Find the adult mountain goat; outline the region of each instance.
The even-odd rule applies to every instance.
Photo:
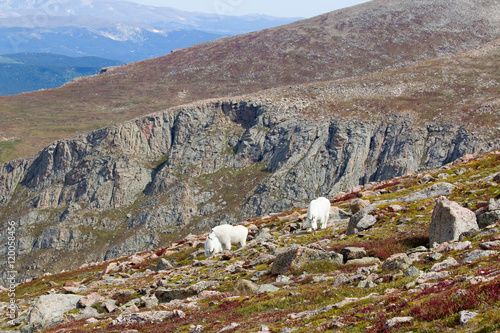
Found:
[[[305,224],[305,228],[308,228],[308,231],[315,230],[318,228],[318,220],[320,223],[321,229],[325,229],[327,225],[329,219],[330,209],[330,202],[327,198],[323,197],[319,197],[319,198],[312,200],[308,208],[307,215],[307,220]]]
[[[217,237],[221,244],[223,249],[227,250],[231,250],[231,244],[240,244],[241,247],[244,247],[246,244],[246,240],[248,233],[248,229],[245,227],[240,225],[236,226],[226,224],[224,225],[220,225],[213,228],[212,231]]]

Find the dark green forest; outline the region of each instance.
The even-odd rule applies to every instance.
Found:
[[[102,67],[121,65],[123,62],[96,57],[71,57],[60,55],[44,53],[20,53],[0,56],[0,95],[8,95],[43,89],[56,88],[73,79],[79,77],[97,74]]]

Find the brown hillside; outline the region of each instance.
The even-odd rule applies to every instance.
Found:
[[[176,51],[166,56],[130,64],[110,71],[102,75],[83,78],[58,89],[0,97],[0,162],[34,153],[50,142],[166,108],[202,99],[250,93],[273,87],[357,76],[381,70],[385,68],[472,49],[500,37],[500,6],[497,0],[423,1],[411,1],[375,0],[368,3],[322,15],[288,25],[239,36],[225,38]]]

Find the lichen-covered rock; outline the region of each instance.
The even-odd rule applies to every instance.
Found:
[[[473,212],[466,208],[462,207],[457,203],[449,200],[445,197],[440,197],[438,200],[433,212],[429,233],[429,240],[431,245],[436,243],[439,244],[447,242],[457,241],[462,233],[471,230],[477,230],[478,228],[476,216]]]
[[[270,273],[273,275],[285,275],[290,269],[298,269],[306,264],[312,264],[316,261],[325,261],[331,263],[332,265],[339,265],[343,263],[343,256],[337,253],[313,249],[300,246],[292,246],[284,252],[280,254],[278,254],[270,269]]]
[[[362,209],[352,216],[350,217],[348,225],[346,232],[346,235],[353,235],[360,231],[366,230],[372,226],[376,223],[376,218],[369,213],[373,212],[376,208],[378,204],[370,204]]]
[[[401,270],[403,271],[408,269],[412,263],[413,261],[404,253],[398,253],[400,254],[395,254],[386,259],[381,266],[382,270],[387,271],[396,271]]]
[[[344,247],[340,252],[343,256],[344,263],[345,263],[350,260],[356,259],[360,259],[364,257],[366,257],[366,251],[364,248],[356,247]]]
[[[370,205],[370,201],[358,198],[351,201],[350,206],[350,207],[352,214],[355,214],[365,207],[369,205]]]
[[[233,288],[233,291],[243,294],[250,294],[254,293],[259,289],[259,285],[251,281],[243,279],[238,279],[240,280],[237,280]]]
[[[51,294],[41,296],[37,299],[27,315],[26,322],[27,326],[23,327],[25,332],[35,331],[56,325],[64,321],[64,314],[69,311],[77,309],[78,303],[82,297],[81,295]]]

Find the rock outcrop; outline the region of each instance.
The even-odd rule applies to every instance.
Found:
[[[17,226],[17,249],[20,261],[39,249],[37,263],[30,262],[30,271],[52,270],[56,263],[58,268],[70,268],[85,262],[112,258],[157,247],[173,232],[187,233],[194,228],[207,229],[223,221],[233,223],[252,217],[305,205],[319,193],[331,197],[356,185],[387,179],[422,169],[438,167],[464,155],[490,149],[493,143],[458,126],[450,124],[425,125],[397,115],[384,116],[376,120],[343,119],[336,117],[311,120],[298,109],[278,112],[274,103],[241,101],[218,101],[168,110],[122,124],[101,129],[73,139],[54,142],[31,159],[12,161],[0,167],[0,203],[3,210],[2,221],[14,221]],[[78,260],[67,261],[66,251],[79,251]]]

